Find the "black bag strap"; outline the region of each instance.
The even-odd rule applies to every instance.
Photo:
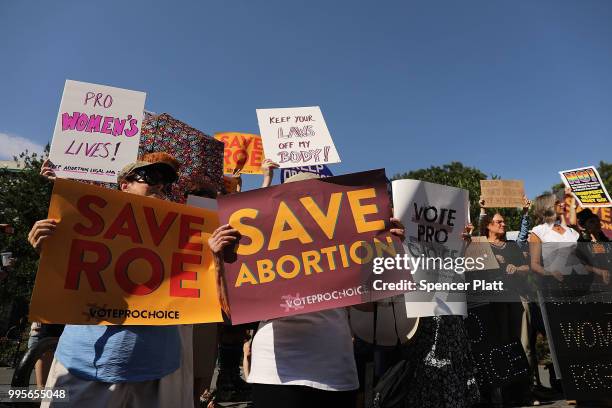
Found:
[[[365,372],[365,382],[364,386],[365,408],[372,408],[373,406],[374,395],[373,394],[374,385],[375,369],[375,357],[377,341],[377,325],[378,303],[374,301],[373,326],[373,342],[372,353],[370,353],[370,360],[366,363]]]
[[[395,332],[396,336],[396,347],[401,347],[401,342],[399,332],[397,326],[397,319],[395,311],[395,302],[394,297],[391,304],[393,315]]]

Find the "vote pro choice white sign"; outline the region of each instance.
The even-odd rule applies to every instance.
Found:
[[[340,159],[319,107],[282,108],[276,109],[257,109],[256,111],[265,154],[265,157],[277,162],[281,168],[305,166],[334,163],[339,163]]]
[[[53,163],[57,177],[108,182],[116,182],[117,173],[126,165],[136,160],[138,151],[146,93],[95,84],[66,80],[63,94],[52,140],[49,158]]]

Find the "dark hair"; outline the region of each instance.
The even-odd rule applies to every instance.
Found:
[[[495,215],[499,215],[503,217],[503,215],[496,211],[493,215],[489,215],[488,213],[482,216],[480,220],[479,225],[480,236],[483,236],[487,238],[489,237],[489,232],[488,225],[492,223],[493,223],[493,219]],[[505,238],[505,233],[504,235],[504,240]]]
[[[579,225],[584,228],[586,224],[586,222],[592,218],[600,218],[595,214],[588,208],[586,208],[579,212],[578,212],[576,216],[578,225]]]
[[[479,228],[480,236],[483,236],[488,238],[488,233],[489,233],[488,229],[488,225],[492,222],[493,216],[488,214],[486,214],[480,218],[479,224]]]

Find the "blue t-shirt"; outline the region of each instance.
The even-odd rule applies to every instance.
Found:
[[[179,332],[177,326],[132,326],[66,325],[63,333],[60,338],[56,353],[56,357],[68,370],[72,374],[83,379],[110,383],[129,382],[138,382],[158,379],[178,369],[181,357]]]

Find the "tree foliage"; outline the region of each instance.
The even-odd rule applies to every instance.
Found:
[[[453,162],[440,166],[434,166],[424,169],[419,169],[395,175],[391,180],[404,179],[409,179],[425,181],[464,189],[468,190],[470,203],[470,216],[474,225],[477,226],[480,210],[478,202],[481,194],[480,185],[480,180],[488,179],[487,175],[477,168],[465,166],[460,162]],[[520,214],[518,210],[510,208],[495,209],[504,216],[509,230],[515,230],[519,228],[520,224]],[[490,179],[499,179],[498,176],[493,175]]]
[[[28,305],[37,269],[38,255],[31,247],[27,240],[28,233],[35,221],[46,218],[52,185],[38,174],[44,157],[40,157],[35,153],[29,154],[27,151],[14,159],[19,166],[20,170],[0,169],[0,223],[9,224],[14,228],[14,235],[0,234],[0,249],[4,252],[11,252],[15,262],[11,268],[7,277],[0,285],[0,317],[7,319],[9,314],[16,305]],[[44,154],[48,154],[48,145]]]

